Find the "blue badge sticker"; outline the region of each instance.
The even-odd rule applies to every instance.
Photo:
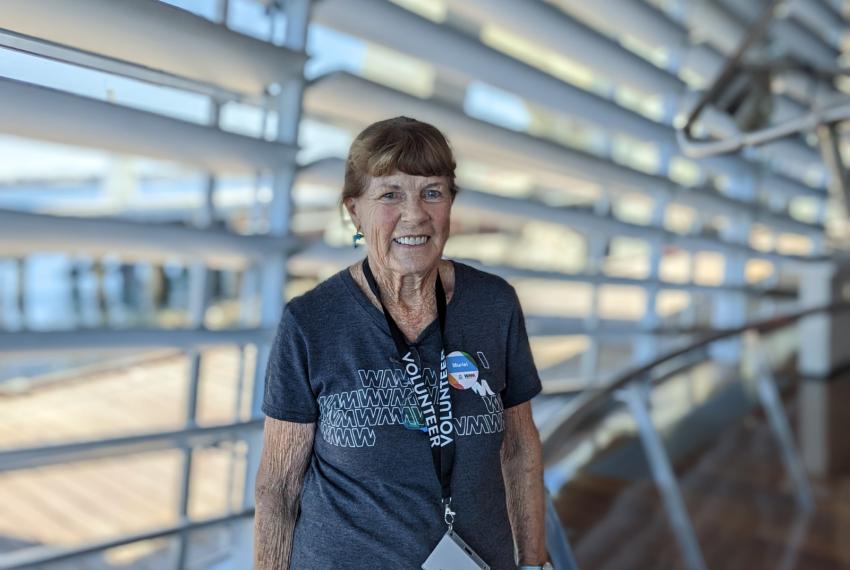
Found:
[[[467,353],[460,351],[453,351],[447,357],[447,367],[449,383],[455,388],[459,390],[465,390],[470,388],[477,383],[479,373],[478,368],[472,356]]]

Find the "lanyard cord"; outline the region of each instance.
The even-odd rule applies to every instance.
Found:
[[[447,366],[443,344],[446,315],[446,296],[438,270],[435,286],[441,348],[440,361],[440,374],[437,389],[436,403],[423,377],[421,364],[418,368],[406,339],[384,304],[375,278],[368,263],[368,258],[365,258],[362,265],[363,271],[371,290],[380,303],[389,328],[406,373],[413,386],[417,402],[425,420],[427,431],[430,441],[432,457],[436,474],[441,486],[441,502],[444,508],[444,519],[451,529],[455,513],[450,510],[451,496],[451,480],[454,462],[455,442],[451,392],[448,382]]]

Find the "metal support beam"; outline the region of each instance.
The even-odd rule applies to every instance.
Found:
[[[60,0],[4,0],[0,18],[0,28],[84,53],[108,57],[118,63],[123,62],[243,93],[261,95],[269,84],[281,84],[290,78],[301,76],[305,55],[298,50],[282,47],[230,30],[224,26],[158,0],[134,0],[130,2],[115,2],[111,0],[75,0],[71,3]],[[133,130],[123,127],[129,133]]]
[[[97,349],[101,350],[131,348],[150,348],[154,347],[177,348],[203,347],[266,342],[273,338],[275,328],[222,329],[218,330],[192,329],[130,328],[120,330],[104,329],[89,329],[69,331],[40,331],[0,332],[0,354],[41,353],[59,353]]]
[[[811,4],[817,4],[820,0],[810,3],[806,1],[792,0],[784,4],[784,9],[774,21],[768,31],[768,37],[778,42],[782,49],[802,62],[810,64],[822,69],[831,69],[836,67],[836,53],[823,38],[826,34],[826,29],[813,32],[801,25],[799,15],[810,20],[814,13]],[[714,25],[703,33],[722,34],[734,30],[738,33],[750,26],[760,17],[763,6],[757,2],[738,2],[734,0],[699,0],[712,11],[726,13],[727,21],[721,26]]]
[[[189,327],[204,328],[206,312],[210,301],[211,273],[207,266],[201,262],[194,262],[189,267]],[[193,347],[186,351],[185,355],[189,362],[187,387],[185,420],[187,428],[197,427],[198,398],[203,362],[203,352]],[[182,523],[188,523],[192,489],[191,485],[194,449],[187,446],[182,448],[182,466],[178,490],[178,520]],[[213,174],[207,174],[205,184],[204,200],[197,215],[196,225],[201,228],[206,228],[213,224],[215,217],[215,192],[217,177]],[[181,570],[186,566],[190,536],[187,532],[182,532],[177,535],[176,546],[174,553],[175,567]],[[220,119],[220,102],[213,100],[211,104],[210,126],[218,128]],[[225,12],[229,3],[225,2],[224,6]]]
[[[278,257],[299,247],[299,241],[295,237],[245,236],[218,230],[193,228],[106,218],[86,218],[37,214],[0,209],[0,255],[7,256],[25,255],[37,251],[55,251],[69,253],[84,252],[95,257],[118,252],[126,259],[160,262],[177,257],[189,260],[200,260],[210,267],[236,269],[272,257]]]
[[[811,32],[822,36],[827,43],[836,51],[844,51],[848,37],[848,26],[838,18],[832,10],[821,0],[792,0],[789,4],[789,11],[792,16],[806,26]]]
[[[391,114],[413,114],[444,129],[462,158],[474,158],[489,163],[509,164],[534,173],[538,183],[555,187],[568,187],[577,178],[600,184],[612,193],[637,191],[650,196],[668,199],[672,203],[680,203],[702,211],[730,215],[746,208],[767,224],[792,225],[799,231],[806,225],[788,217],[759,210],[755,205],[727,198],[707,188],[690,188],[685,191],[670,180],[626,167],[592,155],[471,118],[462,112],[411,96],[346,73],[334,73],[311,84],[305,96],[305,112],[357,128]],[[814,232],[822,232],[817,226],[807,225]]]
[[[800,509],[807,513],[814,509],[814,501],[808,476],[796,446],[789,422],[784,410],[777,386],[776,381],[764,342],[757,333],[753,333],[758,396],[763,409],[768,418],[770,426],[780,452],[784,466],[793,486],[795,498]]]
[[[620,235],[649,240],[658,239],[665,243],[675,243],[677,247],[684,249],[692,248],[713,250],[724,249],[726,245],[716,240],[696,237],[701,233],[697,227],[690,235],[682,235],[664,230],[660,221],[650,226],[627,223],[612,217],[609,207],[600,209],[600,201],[595,202],[593,208],[571,207],[556,208],[531,199],[511,198],[477,190],[464,184],[464,190],[459,194],[454,207],[463,214],[465,219],[481,216],[492,222],[493,218],[539,220],[579,229],[589,235]],[[344,160],[337,158],[326,158],[303,167],[298,172],[297,184],[306,184],[336,187],[343,176]],[[786,226],[786,218],[764,218],[764,213],[750,206],[756,219],[766,225],[794,233],[801,232],[814,236],[819,235],[819,230],[812,226],[800,225],[796,222]],[[765,254],[761,251],[753,250],[749,253],[756,256]],[[307,251],[316,249],[312,244]]]
[[[822,155],[829,172],[828,185],[831,201],[842,210],[844,218],[850,217],[850,180],[848,180],[848,172],[841,155],[836,123],[818,125],[816,132],[819,140]]]
[[[529,101],[568,115],[582,122],[658,144],[662,154],[679,153],[674,130],[669,124],[660,124],[596,94],[577,88],[543,71],[508,56],[459,31],[423,18],[384,0],[325,0],[317,5],[315,21],[426,60],[438,69],[469,80],[478,79],[521,96]],[[573,20],[556,8],[541,2],[517,4],[508,0],[472,0],[453,7],[465,16],[505,25],[512,31],[585,64],[619,84],[635,80],[640,89],[673,95],[678,98],[686,87],[681,81],[624,49],[615,42]],[[723,156],[698,161],[700,165],[717,175],[739,175],[742,171],[754,178],[760,176],[755,167],[738,157]],[[774,175],[764,182],[766,186],[774,179],[782,180],[780,187],[797,193],[824,196],[822,191]],[[372,20],[381,20],[382,26],[368,25]],[[456,53],[464,53],[464,58],[457,58]]]
[[[179,162],[204,170],[219,173],[244,173],[262,169],[273,169],[294,159],[296,149],[291,145],[263,140],[132,108],[10,79],[0,78],[0,133],[58,143],[99,149],[115,153],[134,155]],[[118,2],[121,6],[134,4]],[[48,16],[52,22],[56,16]]]
[[[283,238],[289,234],[292,211],[292,190],[297,170],[294,159],[281,163],[273,172],[271,214],[269,222],[269,234]],[[297,77],[285,82],[276,98],[277,114],[278,118],[276,140],[280,142],[297,148],[304,89],[304,77]],[[279,321],[283,305],[283,290],[286,278],[286,259],[281,258],[267,261],[261,268],[260,287],[261,293],[260,321],[263,326],[272,327]],[[285,0],[286,19],[285,42],[290,49],[300,51],[304,49],[311,10],[311,0]],[[262,434],[257,434],[247,440],[244,485],[242,502],[244,509],[254,505],[254,488],[262,450]],[[257,344],[250,406],[252,419],[262,417],[261,406],[262,402],[266,367],[271,349],[270,343]],[[253,525],[244,525],[236,531],[233,561],[234,568],[249,568],[252,564],[253,538]]]
[[[182,446],[181,469],[180,477],[178,481],[178,491],[177,514],[179,523],[184,524],[190,522],[189,509],[191,497],[191,480],[194,448],[190,446]],[[185,354],[189,360],[189,378],[187,384],[186,407],[186,429],[191,429],[197,426],[196,420],[200,377],[202,361],[201,352],[196,349],[191,349]],[[175,567],[180,570],[185,568],[188,553],[189,535],[185,532],[180,532],[177,536],[176,550],[174,551]]]
[[[586,388],[596,387],[601,380],[598,374],[598,370],[600,346],[600,339],[594,334],[588,340],[587,348],[580,355],[580,379]],[[586,238],[586,271],[590,274],[597,276],[603,274],[606,251],[610,243],[610,236],[600,235],[591,235]],[[595,330],[600,326],[599,307],[599,285],[592,287],[588,310],[582,325],[589,330]]]
[[[655,427],[649,410],[648,393],[649,386],[645,383],[633,382],[617,394],[619,398],[627,405],[637,425],[638,430],[655,483],[662,498],[669,522],[688,570],[707,570],[695,533],[661,437]]]
[[[116,438],[92,440],[0,451],[0,472],[6,472],[68,463],[98,460],[172,449],[180,445],[187,445],[193,447],[211,446],[223,441],[229,441],[242,438],[247,433],[255,432],[262,429],[262,420],[253,420],[244,422],[206,427],[186,428],[174,431],[156,432]]]
[[[663,15],[649,3],[633,0],[604,0],[601,5],[594,3],[592,7],[581,0],[561,0],[568,11],[590,25],[613,36],[619,35],[619,30],[628,29],[629,33],[647,46],[680,56],[671,58],[677,65],[669,70],[685,78],[694,88],[701,88],[718,74],[725,58],[721,53],[706,43],[691,45],[686,22],[677,22]],[[761,161],[774,162],[780,172],[793,174],[795,179],[805,181],[805,171],[821,164],[818,155],[800,140],[782,140],[763,146],[752,152]],[[729,45],[733,40],[727,37],[720,39],[719,35],[729,35],[729,30],[722,27],[721,22],[736,21],[728,14],[717,14],[714,0],[696,0],[686,4],[680,1],[678,13],[687,18],[688,8],[700,7],[702,15],[694,20],[701,27],[698,31],[701,35]],[[783,97],[774,96],[774,104],[777,108],[794,106],[793,115],[799,115],[802,109]],[[757,3],[736,2],[736,6],[757,6]],[[714,121],[705,121],[710,131],[716,126]]]
[[[40,546],[19,549],[10,554],[0,555],[0,570],[38,570],[53,563],[77,559],[83,556],[130,544],[171,536],[180,533],[200,530],[214,526],[227,524],[248,518],[249,524],[254,512],[252,508],[234,514],[160,528],[150,531],[125,535],[117,539],[102,540],[82,546],[67,548],[58,548],[50,546]]]
[[[644,289],[645,295],[644,313],[641,318],[641,325],[648,329],[656,328],[661,322],[661,318],[658,312],[658,299],[661,289],[659,285],[661,264],[663,260],[665,244],[659,240],[649,240],[649,251],[647,283]],[[633,347],[633,354],[635,362],[649,362],[658,356],[658,338],[651,335],[638,335],[635,339]],[[662,227],[667,206],[665,201],[659,200],[654,203],[651,224],[655,227]]]
[[[643,92],[668,97],[673,94],[679,107],[687,101],[681,98],[687,89],[683,79],[709,81],[720,69],[724,61],[724,56],[705,44],[691,45],[687,30],[662,14],[647,2],[632,0],[605,0],[588,4],[583,0],[560,0],[571,17],[544,2],[513,2],[509,0],[447,0],[452,10],[474,20],[496,24],[545,49],[551,49],[585,66],[616,85],[625,84]],[[809,166],[820,163],[817,154],[800,142],[780,141],[764,149],[763,161],[772,157],[787,163],[791,160]],[[623,29],[645,44],[669,54],[667,69],[663,69],[623,48],[614,38],[620,37]],[[739,160],[704,161],[706,168],[731,168]],[[778,97],[777,105],[784,105],[786,100]],[[795,180],[802,180],[804,176],[795,176]],[[621,65],[630,69],[622,71]]]
[[[0,47],[55,61],[63,62],[84,68],[93,69],[107,73],[122,76],[149,83],[210,96],[224,100],[239,100],[249,103],[254,97],[206,83],[174,75],[161,70],[144,67],[113,59],[107,56],[95,54],[56,44],[37,38],[0,29]]]
[[[684,89],[683,83],[677,78],[623,48],[616,42],[610,41],[590,27],[581,24],[558,9],[543,2],[514,2],[510,0],[446,0],[451,11],[476,22],[495,24],[524,38],[534,38],[535,42],[584,65],[616,83],[624,83],[645,93],[681,93]],[[586,4],[587,11],[610,18],[622,18],[630,24],[622,29],[631,29],[644,23],[653,24],[653,19],[644,20],[634,19],[635,14],[628,14],[626,6],[618,6],[618,12],[612,12],[604,7],[605,2]],[[686,34],[681,42],[683,34],[673,31],[673,35],[666,39],[672,43],[686,44]],[[671,30],[656,26],[652,33],[664,33]]]
[[[19,276],[21,269],[21,262],[15,257],[0,261],[0,322],[3,330],[14,332],[22,328],[24,323],[23,312],[19,303],[20,295],[20,281]]]

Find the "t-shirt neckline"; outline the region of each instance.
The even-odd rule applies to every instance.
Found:
[[[390,332],[383,312],[375,306],[362,290],[354,279],[348,267],[341,271],[343,280],[350,293],[358,303],[369,315],[378,326],[386,335],[390,336]],[[454,269],[454,286],[452,296],[447,305],[447,311],[455,306],[462,290],[462,281],[459,268],[462,264],[450,259],[446,260],[451,262]],[[418,346],[439,327],[439,320],[435,317],[420,333],[418,338],[411,345]]]

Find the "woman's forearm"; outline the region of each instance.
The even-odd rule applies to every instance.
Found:
[[[298,505],[296,500],[273,493],[258,490],[255,496],[254,550],[255,560],[254,569],[259,570],[284,570],[289,568],[291,550]]]
[[[300,424],[288,422],[281,422],[267,418],[264,433],[264,448],[255,488],[254,570],[289,570],[295,525],[298,516],[305,471],[310,459],[315,425],[311,424]]]
[[[503,464],[503,474],[505,478],[508,512],[518,551],[520,564],[536,565],[541,564],[547,560],[545,540],[545,517],[544,490],[541,465],[532,455],[524,453]]]
[[[529,410],[517,410],[510,408],[505,411],[506,419],[505,441],[502,450],[502,468],[506,491],[507,509],[518,551],[520,564],[533,565],[541,565],[548,559],[545,541],[545,511],[542,456],[539,436]]]

